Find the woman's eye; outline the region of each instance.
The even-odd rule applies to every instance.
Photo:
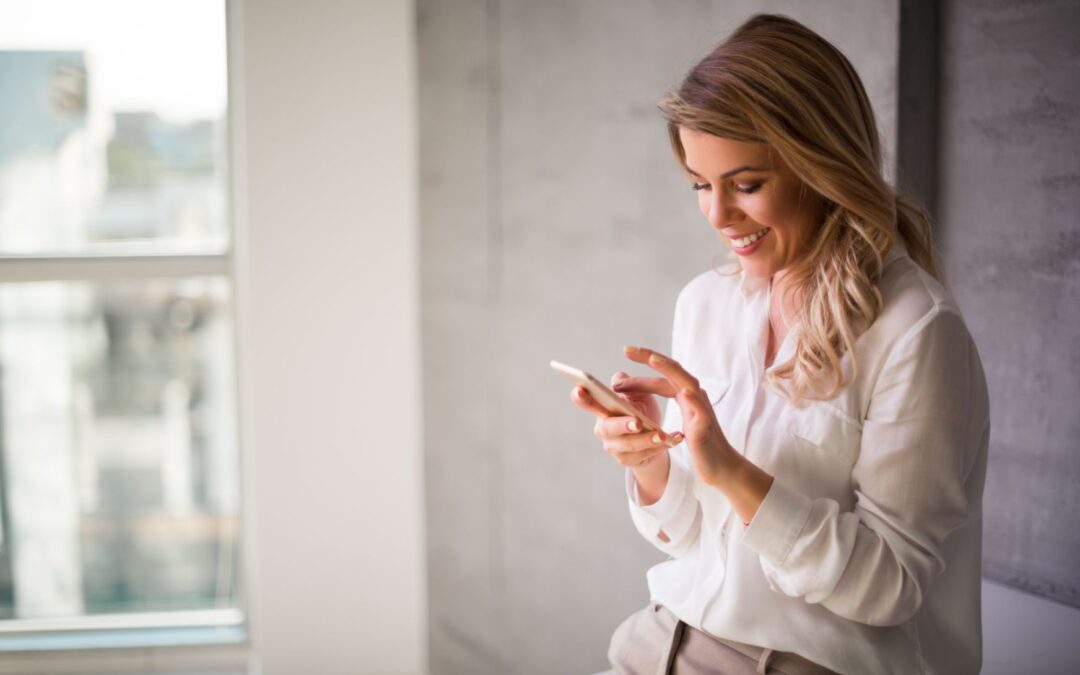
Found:
[[[692,183],[692,189],[696,191],[706,189],[710,186],[706,183]]]
[[[746,186],[735,185],[735,191],[745,194],[750,194],[756,192],[762,185],[762,183],[757,183],[757,184]]]

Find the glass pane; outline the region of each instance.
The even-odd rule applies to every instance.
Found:
[[[217,277],[112,283],[60,282],[6,284],[0,288],[0,618],[68,617],[104,613],[237,607],[239,485],[230,287],[229,280]]]
[[[128,252],[218,252],[228,245],[225,159],[226,57],[224,0],[0,0],[0,183],[0,254],[64,254]]]

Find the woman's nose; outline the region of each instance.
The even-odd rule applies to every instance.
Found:
[[[737,214],[737,210],[732,203],[731,197],[724,194],[724,190],[712,190],[710,193],[708,219],[710,223],[715,229],[720,230],[733,222]]]

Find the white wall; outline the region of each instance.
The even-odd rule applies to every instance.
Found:
[[[255,649],[265,675],[304,673],[418,673],[426,670],[426,594],[424,589],[417,256],[414,8],[404,0],[237,1],[233,6],[233,99],[239,121],[237,184],[247,187],[237,204],[247,209],[238,238],[238,286],[247,469],[253,490],[248,503],[255,528],[251,620]]]
[[[427,616],[424,553],[418,283],[415,32],[414,5],[407,0],[227,0],[229,16],[231,154],[236,230],[235,272],[245,506],[245,577],[252,641],[250,645],[146,647],[4,654],[0,660],[2,673],[238,673],[250,659],[253,674],[418,674],[427,672]]]
[[[982,675],[1070,675],[1077,672],[1080,661],[1080,610],[1057,603],[984,579],[982,600],[984,657]]]

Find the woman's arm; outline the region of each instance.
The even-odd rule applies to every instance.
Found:
[[[658,463],[654,473],[648,473],[650,469],[643,467],[644,471],[627,469],[626,476],[627,494],[632,520],[641,535],[650,543],[663,552],[673,557],[679,557],[689,550],[696,542],[700,532],[701,520],[701,506],[693,491],[694,474],[688,458],[686,444],[681,444],[649,461]],[[678,426],[679,421],[679,409],[673,401],[668,401],[665,411],[663,428],[668,429]],[[651,485],[639,482],[638,473],[646,473],[647,479],[653,481]]]
[[[657,463],[655,469],[646,466],[641,469],[627,470],[625,480],[631,518],[642,537],[663,552],[673,557],[679,557],[688,551],[696,542],[700,532],[701,518],[701,506],[693,491],[694,473],[684,442],[650,460],[650,464]],[[675,303],[672,327],[672,354],[677,358],[684,358],[689,348],[691,320],[694,315],[694,281],[680,291]],[[679,429],[682,425],[681,412],[676,402],[669,398],[665,403],[661,427],[666,430]]]
[[[666,488],[670,466],[670,458],[668,454],[661,454],[651,459],[645,465],[631,470],[637,487],[638,504],[642,506],[649,506],[659,501]]]
[[[959,315],[947,310],[934,312],[915,325],[894,351],[877,379],[864,423],[859,456],[851,477],[856,500],[854,512],[841,512],[835,499],[809,498],[780,480],[774,481],[741,541],[759,554],[763,570],[773,589],[821,605],[846,618],[876,626],[903,624],[917,612],[934,580],[944,570],[946,538],[955,530],[980,517],[989,428],[989,407],[984,375],[975,346]]]

